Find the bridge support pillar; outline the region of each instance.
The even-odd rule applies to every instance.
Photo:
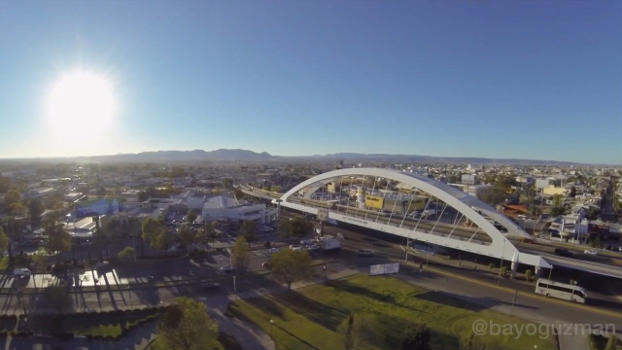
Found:
[[[518,261],[518,253],[515,253],[512,259],[511,266],[511,270],[510,277],[513,279],[517,270],[519,264]]]

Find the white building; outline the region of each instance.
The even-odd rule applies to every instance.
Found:
[[[535,180],[535,187],[538,189],[542,189],[546,188],[550,186],[550,182],[548,178],[540,178]]]
[[[220,196],[215,196],[208,199],[203,206],[201,215],[204,221],[210,221],[224,219],[243,221],[242,220],[254,221],[261,224],[267,224],[276,219],[276,208],[269,208],[264,204],[246,204],[230,197]]]
[[[462,184],[471,185],[475,185],[477,177],[476,175],[472,174],[462,174],[461,177],[461,182]]]
[[[96,223],[92,217],[86,217],[74,222],[69,222],[64,225],[66,230],[72,238],[83,238],[81,239],[91,238],[96,230]]]

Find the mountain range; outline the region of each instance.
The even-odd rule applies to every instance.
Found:
[[[421,155],[368,153],[340,153],[305,156],[278,156],[263,152],[259,153],[250,150],[238,149],[220,149],[208,151],[196,149],[196,150],[184,151],[172,150],[97,156],[70,158],[66,160],[105,162],[177,162],[200,161],[329,161],[366,162],[410,162],[471,164],[497,164],[502,165],[506,164],[525,165],[572,165],[577,163],[562,161],[500,158],[466,157],[442,157]]]

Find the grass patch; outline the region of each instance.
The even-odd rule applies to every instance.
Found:
[[[353,313],[354,319],[365,325],[360,333],[361,340],[359,348],[399,348],[404,331],[409,325],[426,324],[431,334],[430,347],[434,349],[459,348],[489,348],[522,349],[528,348],[555,349],[553,338],[540,339],[537,335],[531,336],[524,335],[515,340],[511,335],[477,336],[472,333],[472,323],[479,319],[498,324],[523,324],[523,320],[483,309],[476,305],[417,287],[393,277],[358,275],[350,278],[321,285],[314,285],[297,291],[237,301],[230,304],[229,313],[259,326],[274,339],[278,349],[344,349],[344,325],[349,315]]]
[[[107,338],[118,339],[123,333],[123,329],[121,324],[112,324],[108,325],[99,325],[87,328],[79,329],[74,330],[74,335],[79,336],[84,336],[96,338]]]

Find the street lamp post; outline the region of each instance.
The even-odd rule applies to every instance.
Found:
[[[276,339],[274,337],[273,332],[274,324],[274,320],[272,319],[269,320],[270,326],[270,337],[271,337],[275,344],[275,349],[276,347]]]
[[[276,199],[277,207],[276,218],[278,222],[280,218],[280,204],[282,201],[282,199],[278,198],[280,199]]]
[[[406,242],[405,249],[404,247],[405,253],[404,262],[407,262],[408,260],[408,255],[409,243],[409,239],[407,236]]]

